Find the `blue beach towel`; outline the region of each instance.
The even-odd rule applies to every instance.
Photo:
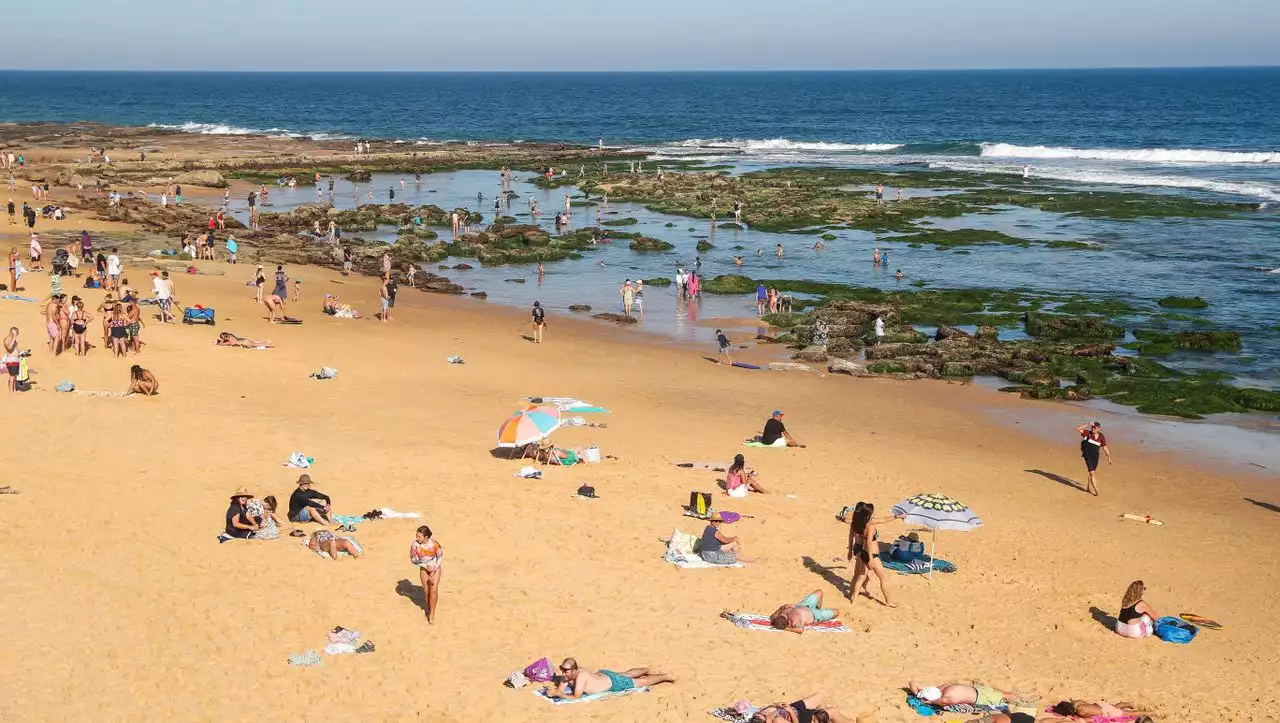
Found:
[[[553,698],[546,696],[540,688],[534,691],[537,696],[555,705],[559,705],[581,703],[595,701],[610,698],[622,697],[640,693],[649,692],[650,688],[639,686],[620,692],[609,692],[587,695],[575,699],[571,698]]]
[[[356,516],[340,515],[335,515],[331,518],[340,525],[355,526],[364,521],[365,521],[365,518]]]
[[[909,563],[894,560],[886,556],[881,556],[881,561],[885,569],[892,570],[903,575],[925,574],[929,573],[929,563],[927,559],[913,561]],[[953,573],[958,569],[954,564],[942,559],[935,559],[933,563],[933,570],[940,573]]]

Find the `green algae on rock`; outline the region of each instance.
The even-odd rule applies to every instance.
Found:
[[[1191,297],[1167,296],[1158,301],[1159,306],[1167,308],[1188,309],[1202,309],[1206,308],[1210,305],[1199,296]]]

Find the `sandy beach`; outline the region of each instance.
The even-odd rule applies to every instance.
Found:
[[[889,723],[915,720],[902,690],[909,680],[980,682],[1033,695],[1042,705],[1066,698],[1141,701],[1166,721],[1264,721],[1280,719],[1280,698],[1271,686],[1280,653],[1264,634],[1280,617],[1269,605],[1280,577],[1265,555],[1280,542],[1280,492],[1270,471],[1249,474],[1172,451],[1150,453],[1113,434],[1114,464],[1099,469],[1100,498],[1086,495],[1074,419],[1054,440],[1040,432],[1045,417],[1074,407],[1019,400],[966,383],[737,370],[708,363],[714,351],[556,313],[550,316],[544,345],[530,344],[528,312],[404,287],[390,324],[377,321],[378,282],[319,267],[290,266],[287,273],[304,280],[301,301],[288,307],[303,325],[271,325],[248,285],[254,265],[203,262],[175,277],[181,306],[215,307],[217,327],[160,324],[144,306],[143,353],[116,360],[97,343],[86,358],[48,353],[39,304],[0,299],[0,326],[19,326],[37,386],[5,399],[4,483],[21,492],[0,497],[0,608],[9,613],[14,635],[0,654],[0,720],[155,720],[686,721],[745,697],[758,705],[823,692],[847,713]],[[939,533],[937,554],[959,567],[955,574],[890,577],[900,607],[846,598],[852,567],[844,559],[848,528],[834,517],[843,506],[870,500],[880,513],[919,492],[940,492],[966,503],[986,520],[980,531]],[[315,458],[311,476],[343,516],[387,506],[422,518],[363,521],[355,534],[367,551],[361,560],[324,561],[287,535],[276,541],[216,541],[233,489],[287,500],[300,471],[283,465],[294,450]],[[497,426],[530,396],[574,396],[612,410],[590,418],[608,428],[567,427],[552,436],[562,446],[598,445],[608,458],[600,464],[546,468],[540,481],[513,477],[523,463],[493,454]],[[678,681],[632,697],[553,707],[530,691],[503,687],[507,675],[546,655],[554,664],[570,655],[591,669],[660,665]],[[691,491],[715,492],[715,506],[748,515],[729,530],[758,561],[739,569],[681,570],[661,559],[672,530],[700,533],[704,523],[681,515]],[[1224,623],[1185,646],[1120,638],[1109,628],[1127,584],[1144,579],[1149,603],[1164,614],[1197,613]],[[742,630],[719,618],[723,610],[764,614],[819,589],[852,633],[802,636]],[[420,523],[429,524],[446,551],[437,625],[428,625],[408,547]],[[676,467],[682,462],[726,463],[742,452],[771,493],[732,501],[718,489],[716,471]],[[322,647],[334,625],[358,630],[378,647],[373,654],[326,656],[321,668],[290,667],[288,655]],[[806,449],[743,448],[776,408]],[[162,390],[153,398],[84,394],[123,391],[135,362],[154,372]],[[119,234],[129,227],[78,218],[36,230]],[[336,294],[367,317],[348,321],[320,313],[323,295]],[[275,343],[269,351],[215,347],[221,330]],[[143,289],[156,261],[129,255],[124,274]],[[33,272],[22,278],[29,297],[45,297],[49,276]],[[65,289],[96,308],[105,294],[64,280]],[[3,226],[0,246],[25,250],[26,234]],[[1124,520],[1125,512],[1159,518],[1163,527]],[[323,365],[340,370],[336,380],[310,379]],[[917,529],[888,522],[881,539]],[[279,152],[288,142],[255,141],[262,152]],[[596,486],[599,499],[576,498],[581,484]],[[182,152],[198,156],[198,142],[179,136]],[[52,391],[62,379],[74,382],[77,394]],[[770,351],[751,348],[744,358],[768,360]]]
[[[1275,502],[1274,479],[1218,477],[1169,457],[1133,453],[1115,438],[1116,465],[1102,468],[1100,499],[1026,470],[1081,479],[1082,467],[1070,428],[1058,444],[978,420],[977,405],[1009,404],[1032,416],[1039,405],[1009,401],[968,385],[740,372],[708,364],[697,351],[652,344],[622,330],[552,317],[544,346],[530,345],[523,313],[407,290],[392,323],[327,318],[318,312],[320,294],[335,291],[366,313],[376,310],[376,283],[306,268],[300,326],[270,326],[244,283],[253,267],[222,265],[227,275],[179,277],[179,299],[218,308],[218,327],[147,324],[140,363],[157,374],[163,389],[156,398],[118,398],[52,393],[55,382],[69,378],[82,390],[122,390],[134,359],[110,359],[102,349],[51,359],[43,347],[37,305],[2,301],[6,322],[22,328],[41,390],[10,397],[2,462],[19,494],[4,497],[0,600],[17,625],[3,656],[9,693],[0,704],[4,720],[240,719],[537,720],[693,720],[742,696],[761,703],[824,690],[851,712],[875,712],[879,721],[912,720],[899,689],[910,679],[978,681],[1038,694],[1043,702],[1071,696],[1142,700],[1172,721],[1272,720],[1280,703],[1268,686],[1278,653],[1256,633],[1278,619],[1267,603],[1278,576],[1256,553],[1280,542],[1275,509],[1245,501]],[[864,600],[839,605],[852,634],[790,636],[742,631],[716,617],[724,609],[764,612],[818,588],[838,600],[851,569],[841,560],[848,529],[833,518],[841,506],[868,499],[883,508],[921,490],[944,492],[971,505],[987,522],[980,532],[941,534],[938,555],[957,563],[960,572],[926,580],[894,576],[900,609]],[[413,520],[366,521],[356,534],[368,551],[362,560],[323,561],[288,537],[272,542],[216,542],[228,496],[236,487],[287,498],[298,472],[281,465],[294,449],[316,457],[312,475],[343,515],[382,506],[421,512],[447,550],[438,625],[428,626],[418,602],[397,592],[418,579],[406,556]],[[681,571],[661,560],[663,537],[702,526],[680,513],[690,490],[715,490],[716,473],[673,467],[679,461],[726,462],[740,450],[775,494],[716,504],[755,516],[733,526],[760,561],[743,569]],[[513,478],[519,463],[491,456],[496,426],[529,395],[570,395],[609,407],[608,429],[564,429],[554,436],[562,444],[596,443],[617,461],[547,472],[542,481]],[[504,676],[545,655],[605,667],[663,664],[680,679],[646,695],[554,709],[528,691],[502,688]],[[1186,647],[1120,638],[1093,618],[1092,607],[1114,615],[1126,584],[1144,578],[1152,605],[1170,613],[1195,611],[1226,623]],[[286,666],[287,654],[321,646],[335,624],[360,630],[378,645],[374,655],[333,657],[314,670]],[[740,447],[776,406],[808,450],[753,450]],[[211,342],[221,329],[276,342],[269,351],[214,348]],[[1163,528],[1121,520],[1125,511],[1157,516]],[[598,487],[597,501],[572,497],[582,482]],[[334,381],[307,378],[322,365],[341,370]]]

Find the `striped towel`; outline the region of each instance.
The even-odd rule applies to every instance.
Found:
[[[738,627],[753,630],[758,630],[778,632],[785,632],[772,626],[768,617],[760,615],[743,613],[729,613],[723,617]],[[813,632],[847,633],[853,631],[837,620],[813,623],[805,626],[805,631]]]
[[[538,689],[533,692],[541,698],[555,705],[582,703],[600,700],[610,698],[622,697],[640,693],[647,693],[651,688],[640,686],[631,689],[619,692],[607,692],[595,694],[585,695],[579,698],[553,698],[546,695],[543,691],[545,689]]]
[[[885,569],[889,569],[904,575],[927,574],[930,570],[929,560],[915,560],[908,563],[896,560],[886,556],[881,556],[881,561]],[[940,573],[953,573],[958,569],[953,563],[940,559],[933,559],[933,571]]]

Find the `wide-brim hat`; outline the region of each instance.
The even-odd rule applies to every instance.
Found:
[[[307,484],[311,484],[312,480],[309,474],[301,474],[297,482],[298,485]]]
[[[253,497],[254,495],[249,491],[247,487],[242,486],[237,488],[235,492],[230,496],[233,499],[239,497]]]

